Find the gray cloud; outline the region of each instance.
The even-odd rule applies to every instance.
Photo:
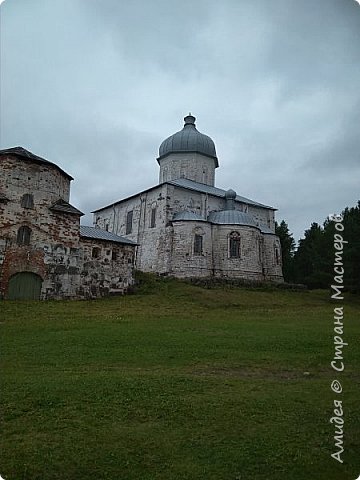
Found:
[[[157,183],[158,169],[156,159],[158,146],[164,138],[182,128],[182,118],[189,110],[196,115],[199,130],[211,136],[216,144],[220,165],[217,174],[217,185],[234,188],[240,194],[277,207],[279,219],[285,218],[297,239],[312,221],[322,222],[326,216],[356,202],[359,197],[359,163],[360,140],[358,135],[360,95],[360,6],[353,0],[272,0],[179,1],[65,0],[59,2],[44,0],[7,0],[1,6],[1,148],[20,145],[57,163],[76,178],[71,191],[73,204],[87,212]]]

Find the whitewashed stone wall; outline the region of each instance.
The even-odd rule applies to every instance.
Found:
[[[265,278],[272,281],[283,281],[282,270],[282,258],[280,241],[278,237],[274,235],[265,234],[263,235],[264,249],[264,262]]]
[[[204,222],[176,221],[173,225],[172,259],[171,264],[171,268],[169,273],[177,277],[207,277],[211,275],[213,266],[213,244],[211,232],[211,224]],[[196,254],[194,250],[194,243],[195,235],[199,235],[203,237],[202,244],[202,254]]]
[[[226,199],[164,183],[148,191],[120,202],[95,214],[95,225],[126,237],[139,244],[135,266],[140,270],[173,275],[179,277],[189,277],[193,276],[204,277],[210,275],[258,280],[281,280],[281,265],[275,264],[274,248],[280,248],[278,238],[274,235],[263,235],[258,228],[242,226],[212,225],[208,222],[172,221],[175,214],[184,211],[190,211],[199,215],[205,219],[211,211],[217,211],[226,209]],[[253,214],[256,221],[274,230],[274,210],[258,207],[253,207],[241,202],[235,202],[235,209]],[[239,259],[229,258],[229,234],[233,231],[238,231],[241,236],[241,255]],[[194,255],[193,247],[196,230],[203,235],[203,255]],[[131,234],[126,235],[126,216],[129,211],[133,211],[133,228]],[[156,227],[150,228],[151,210],[156,206]]]
[[[275,219],[274,210],[249,205],[248,208],[248,212],[254,219],[256,224],[258,225],[260,224],[266,226],[272,230],[275,234]]]
[[[264,280],[262,261],[260,254],[260,247],[262,235],[259,230],[255,228],[237,225],[230,226],[224,225],[213,225],[214,264],[214,275],[218,277],[241,278],[253,280]],[[230,236],[234,231],[240,235],[240,254],[239,258],[230,258],[229,246]]]
[[[112,206],[95,213],[94,218],[95,226],[125,237],[138,243],[136,261],[136,268],[145,271],[152,271],[160,273],[166,273],[169,269],[169,264],[171,256],[171,235],[169,231],[171,227],[168,222],[167,206],[169,201],[167,193],[168,184],[164,184],[137,196],[127,199]],[[133,212],[132,229],[131,233],[126,233],[127,216],[129,212]],[[155,226],[151,228],[152,213],[152,209],[156,209],[155,218]]]
[[[199,153],[178,153],[174,154],[171,154],[159,160],[160,167],[159,182],[160,183],[181,178],[186,178],[201,183],[213,186],[215,182],[215,159],[206,156]]]

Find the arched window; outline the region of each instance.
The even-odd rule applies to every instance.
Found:
[[[24,194],[21,198],[21,207],[30,209],[34,208],[33,194]]]
[[[26,226],[23,226],[19,228],[17,234],[17,244],[20,245],[29,245],[30,243],[31,232],[32,232],[30,228]]]
[[[232,232],[229,237],[229,257],[232,258],[240,258],[240,234],[237,232]]]

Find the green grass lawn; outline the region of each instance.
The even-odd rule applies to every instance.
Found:
[[[345,339],[350,345],[344,350],[346,371],[337,375],[329,366],[334,354],[333,337],[333,305],[326,291],[300,292],[241,289],[205,289],[173,280],[151,280],[135,295],[88,302],[1,302],[2,409],[0,474],[7,480],[83,480],[87,479],[138,480],[318,480],[355,480],[360,473],[360,357],[359,298],[349,297],[345,302]],[[329,457],[335,450],[334,427],[330,422],[335,397],[343,400],[345,427],[343,465]],[[342,381],[344,392],[338,397],[330,389],[331,381],[336,378]]]

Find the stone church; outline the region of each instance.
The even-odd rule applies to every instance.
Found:
[[[123,294],[133,282],[133,271],[136,243],[113,233],[92,227],[80,226],[80,217],[84,214],[69,203],[71,176],[55,164],[20,147],[0,150],[0,298],[13,299],[56,299],[95,298],[113,294]]]
[[[157,161],[160,167],[159,184],[94,211],[94,226],[137,243],[136,268],[143,271],[178,277],[224,277],[258,281],[283,282],[280,240],[275,233],[275,208],[260,203],[241,196],[231,189],[224,190],[215,186],[215,172],[219,164],[213,139],[197,131],[195,117],[190,114],[184,118],[183,129],[164,140],[160,146]]]

